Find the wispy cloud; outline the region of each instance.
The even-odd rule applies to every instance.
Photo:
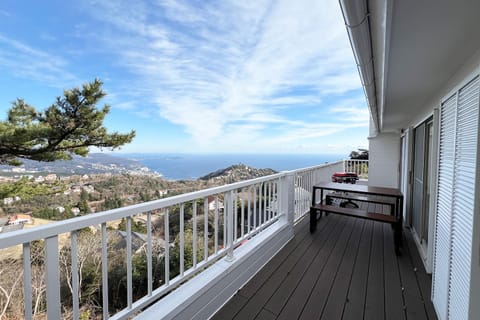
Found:
[[[51,86],[63,88],[67,85],[77,83],[76,77],[68,71],[68,63],[66,59],[59,55],[49,53],[45,51],[37,49],[22,42],[12,39],[0,34],[0,70],[3,68],[7,69],[18,77],[45,83]]]
[[[329,109],[321,103],[327,95],[337,95],[340,100],[343,95],[359,88],[359,81],[337,3],[333,1],[237,1],[216,3],[163,0],[155,2],[154,9],[142,1],[122,2],[103,0],[89,6],[91,14],[110,26],[99,33],[97,40],[107,44],[109,50],[119,53],[119,62],[140,78],[137,83],[158,107],[158,114],[172,122],[185,127],[198,143],[208,141],[216,145],[224,141],[232,142],[234,138],[266,139],[265,131],[282,128],[289,132],[268,140],[267,144],[323,136],[343,130],[353,124],[348,124],[355,118],[353,126],[365,126],[369,123],[367,109],[342,107],[335,110],[340,115],[334,122],[311,125],[304,121],[291,121],[287,112],[298,106],[308,106]]]
[[[29,42],[5,32],[0,33],[0,71],[7,70],[15,76],[62,88],[80,85],[82,77],[101,77],[109,94],[106,99],[117,111],[146,118],[158,117],[178,126],[192,138],[192,144],[199,150],[206,151],[220,148],[225,152],[249,147],[249,151],[280,150],[286,146],[293,148],[316,145],[317,140],[349,129],[368,126],[368,115],[338,3],[330,0],[260,0],[254,1],[232,0],[223,1],[149,0],[128,1],[85,0],[69,14],[82,14],[62,31],[52,27],[38,28],[34,41]],[[0,15],[11,14],[0,10]],[[52,47],[60,43],[57,51]]]

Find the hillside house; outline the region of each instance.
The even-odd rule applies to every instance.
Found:
[[[57,179],[57,175],[55,174],[50,174],[46,175],[44,179],[46,181],[44,182],[52,183],[56,181]]]
[[[8,219],[8,225],[15,225],[29,223],[27,224],[33,223],[33,221],[31,215],[25,214],[15,214]]]

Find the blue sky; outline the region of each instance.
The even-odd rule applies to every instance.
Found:
[[[112,106],[105,123],[109,130],[124,132],[134,129],[138,133],[134,142],[122,148],[121,152],[244,153],[345,153],[367,145],[369,115],[338,3],[330,0],[240,1],[199,1],[151,0],[119,1],[103,0],[53,1],[1,0],[0,5],[0,111],[2,118],[13,101],[19,96],[40,109],[45,108],[65,90],[100,77],[108,94],[104,101]]]

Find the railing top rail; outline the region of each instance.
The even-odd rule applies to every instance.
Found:
[[[336,160],[338,161],[330,162],[326,163],[309,167],[302,168],[289,171],[285,171],[283,172],[290,173],[295,173],[307,171],[321,168],[335,165],[341,163],[342,163],[347,160]]]

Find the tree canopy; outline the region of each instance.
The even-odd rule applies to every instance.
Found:
[[[369,158],[369,151],[365,149],[359,149],[356,151],[352,151],[349,156],[351,158],[349,159],[364,160],[368,160]]]
[[[96,79],[92,82],[86,83],[80,88],[65,90],[63,97],[57,97],[55,102],[44,111],[38,111],[22,99],[18,99],[14,102],[8,112],[8,119],[0,122],[0,164],[21,165],[20,159],[28,159],[40,161],[70,160],[73,154],[84,156],[88,154],[90,146],[115,149],[131,141],[136,136],[133,130],[126,134],[115,132],[109,134],[103,124],[104,117],[109,113],[110,107],[105,104],[100,110],[96,106],[105,95],[100,80]]]

